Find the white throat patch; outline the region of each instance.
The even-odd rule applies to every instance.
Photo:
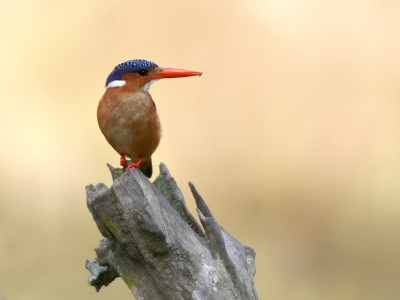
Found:
[[[158,80],[159,79],[154,79],[156,80],[152,80],[148,82],[144,85],[143,85],[141,89],[145,92],[148,92],[149,89],[152,84]]]
[[[111,81],[106,87],[107,89],[109,88],[116,87],[120,87],[126,84],[126,81],[122,80],[113,80],[115,81]]]

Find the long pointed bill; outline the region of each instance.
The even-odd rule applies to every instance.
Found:
[[[198,76],[202,75],[202,72],[188,70],[169,68],[160,68],[160,71],[153,74],[151,76],[152,79],[173,78],[184,77],[195,76],[199,75]]]

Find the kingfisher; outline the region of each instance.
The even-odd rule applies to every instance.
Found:
[[[153,62],[142,59],[133,59],[122,63],[116,66],[106,79],[106,90],[99,102],[97,110],[97,118],[100,129],[108,142],[120,156],[120,164],[125,171],[134,167],[139,168],[146,176],[150,178],[152,174],[152,169],[151,156],[158,146],[161,138],[161,127],[155,104],[149,92],[149,88],[156,81],[163,78],[175,78],[202,75],[202,72],[180,69],[160,67]],[[127,165],[126,157],[130,158],[132,162]]]

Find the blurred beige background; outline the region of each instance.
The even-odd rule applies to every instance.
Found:
[[[153,158],[156,169],[160,161],[165,162],[183,191],[193,214],[195,207],[186,182],[193,181],[223,227],[240,241],[256,250],[256,286],[260,299],[400,299],[400,17],[400,2],[387,0],[355,1],[294,1],[286,0],[186,1],[182,0],[160,1],[38,1],[3,1],[0,13],[1,32],[0,79],[1,96],[0,123],[1,144],[0,211],[0,299],[36,300],[57,299],[133,299],[128,288],[118,279],[98,293],[87,284],[86,258],[95,256],[93,249],[101,237],[86,206],[84,185],[101,182],[112,185],[105,163],[118,165],[119,157],[106,142],[97,127],[96,110],[108,74],[118,63],[135,58],[150,59],[161,66],[192,69],[205,72],[202,77],[159,81],[151,89],[163,126],[163,139]]]

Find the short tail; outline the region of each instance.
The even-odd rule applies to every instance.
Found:
[[[140,171],[149,178],[151,178],[153,170],[152,167],[152,163],[151,156],[149,159],[143,160],[143,161],[140,165]]]

